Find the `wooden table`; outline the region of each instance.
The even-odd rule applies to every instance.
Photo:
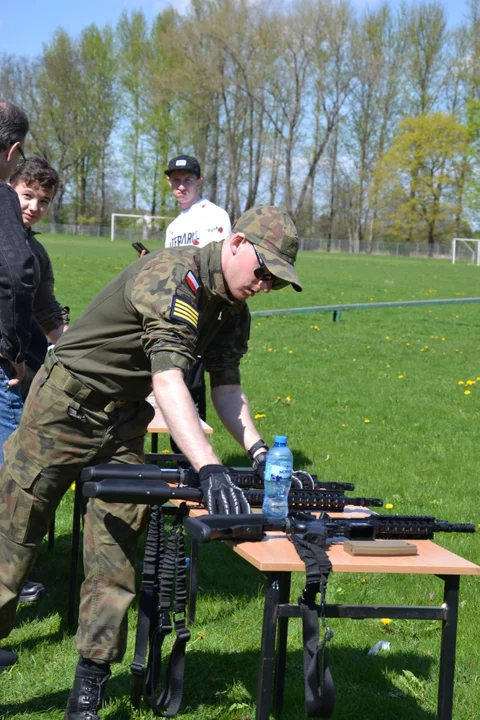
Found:
[[[443,604],[439,606],[365,605],[326,604],[326,617],[358,619],[375,618],[438,620],[442,622],[437,716],[439,720],[452,720],[455,659],[460,579],[461,575],[480,575],[480,567],[428,540],[414,540],[418,553],[414,556],[352,556],[345,552],[342,543],[332,544],[328,550],[333,572],[437,575],[444,583]],[[256,720],[269,720],[273,693],[274,713],[280,712],[283,702],[287,648],[288,618],[300,616],[299,605],[290,603],[291,572],[305,572],[305,565],[284,533],[269,533],[261,542],[230,543],[234,552],[265,575],[265,593],[256,712]],[[333,517],[364,517],[369,511],[348,506],[343,513],[328,513]],[[196,589],[196,570],[197,552],[196,543],[192,543],[191,568],[195,574],[194,585]],[[194,515],[203,514],[205,510],[191,510]]]
[[[154,417],[148,426],[148,432],[152,434],[152,453],[158,453],[158,434],[163,433],[169,433],[168,427],[161,411],[155,403],[154,407],[155,411],[155,415]],[[213,434],[213,428],[207,424],[207,423],[200,419],[201,426],[205,434]]]

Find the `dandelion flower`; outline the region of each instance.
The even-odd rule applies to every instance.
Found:
[[[371,420],[367,418],[365,418],[364,421],[365,424],[367,424],[371,423]]]
[[[458,380],[458,385],[463,385],[465,384],[463,380],[459,381]]]
[[[285,401],[288,405],[291,401],[291,396],[288,396],[285,399]]]
[[[466,385],[469,386],[475,385],[475,381],[470,379],[466,381]]]
[[[366,578],[361,578],[360,581],[361,584],[365,584],[367,582]]]
[[[293,350],[288,350],[289,355],[290,354],[293,354]]]
[[[382,618],[381,621],[384,626],[390,625],[389,624],[393,621],[390,618]]]
[[[266,413],[257,413],[254,415],[254,419],[260,419],[266,417]]]
[[[385,508],[391,510],[389,509],[393,509],[393,504],[391,503],[387,503],[385,506]]]
[[[76,486],[75,482],[71,484],[71,490],[73,490],[74,491],[76,487]]]
[[[470,390],[466,390],[465,389],[464,394],[467,395],[471,394],[471,391]]]
[[[405,377],[403,376],[405,375],[401,374],[397,376],[399,380],[400,379],[402,379]]]

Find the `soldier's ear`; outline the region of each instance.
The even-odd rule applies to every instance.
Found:
[[[231,249],[233,254],[235,255],[242,244],[246,241],[246,236],[242,233],[232,233],[229,240]]]

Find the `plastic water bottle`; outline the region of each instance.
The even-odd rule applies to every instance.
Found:
[[[274,437],[274,446],[269,449],[266,459],[266,463],[264,485],[264,499],[262,507],[262,512],[268,520],[278,520],[286,517],[288,513],[288,494],[291,484],[291,478],[293,466],[293,456],[290,450],[287,446],[287,437],[282,435],[278,435]]]

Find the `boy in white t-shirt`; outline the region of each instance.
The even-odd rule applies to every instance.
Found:
[[[201,198],[200,192],[203,181],[199,162],[194,156],[182,155],[170,160],[165,171],[171,190],[182,211],[178,217],[166,228],[165,247],[174,247],[192,245],[201,247],[213,241],[219,241],[229,237],[231,233],[231,226],[230,219],[226,211],[209,201]],[[186,383],[202,420],[206,421],[206,389],[203,362],[200,357],[193,364],[186,379]],[[180,452],[172,438],[171,445],[174,452]]]
[[[227,212],[210,201],[201,198],[200,192],[203,182],[200,165],[196,158],[188,155],[181,155],[170,160],[166,172],[171,190],[179,205],[182,212],[167,228],[166,232],[165,247],[174,247],[192,245],[202,247],[210,242],[223,240],[231,235],[231,224]]]

